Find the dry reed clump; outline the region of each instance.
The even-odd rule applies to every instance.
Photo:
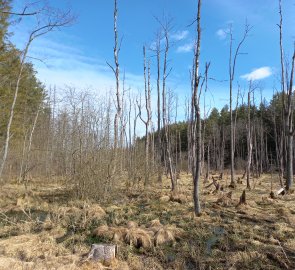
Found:
[[[104,225],[100,226],[93,231],[93,236],[104,238],[110,241],[119,242],[124,242],[129,245],[133,245],[137,248],[141,247],[145,249],[150,249],[152,246],[152,239],[154,235],[154,234],[142,228],[139,228],[136,222],[130,221],[129,221],[127,225],[127,228],[123,227],[110,227],[106,225]]]
[[[83,208],[79,208],[75,206],[64,206],[57,208],[56,206],[52,211],[52,217],[55,223],[60,223],[65,227],[73,226],[77,228],[84,229],[85,229],[90,225],[91,225],[94,220],[103,220],[106,215],[106,214],[103,208],[96,204],[91,205],[85,204],[84,204]]]
[[[148,230],[154,233],[154,234],[158,232],[163,226],[159,220],[160,219],[156,219],[154,220],[153,220],[150,222],[148,226]]]
[[[170,230],[163,228],[162,228],[158,230],[159,231],[155,234],[155,238],[154,240],[155,246],[157,246],[168,243],[174,244],[175,243],[175,239],[173,234]]]
[[[138,224],[136,222],[132,221],[128,221],[127,226],[128,229],[130,229],[138,227]]]
[[[137,248],[141,248],[148,249],[152,248],[153,244],[152,242],[152,238],[149,233],[145,230],[138,228],[133,228],[128,230],[125,236],[125,242],[130,245],[133,245]]]
[[[93,231],[92,235],[98,237],[106,239],[110,241],[119,242],[124,242],[125,240],[125,236],[127,232],[127,229],[123,227],[110,227],[106,225],[101,225]]]
[[[166,195],[162,196],[158,199],[162,202],[169,202],[170,201],[170,197]]]
[[[187,202],[188,201],[186,196],[183,194],[178,194],[180,193],[174,194],[173,192],[170,196],[170,201],[175,202],[182,204]]]
[[[163,226],[160,221],[159,219],[155,219],[153,220],[149,223],[148,227],[158,227]]]
[[[162,245],[167,243],[174,244],[176,239],[180,239],[183,234],[183,230],[180,229],[175,226],[164,226],[160,223],[159,219],[156,219],[151,221],[147,229],[149,231],[153,233],[154,235],[154,242],[156,246]]]
[[[168,226],[164,226],[158,230],[155,234],[155,236],[154,241],[156,246],[158,246],[164,244],[170,244],[174,245],[176,240],[180,240],[183,236],[184,235],[184,231],[182,229],[178,228],[174,225],[166,225]]]
[[[225,193],[220,196],[217,200],[216,203],[222,206],[228,206],[232,205],[232,192],[227,192],[229,193]]]
[[[125,242],[126,244],[133,245],[137,248],[141,248],[148,249],[152,248],[153,243],[157,246],[168,243],[173,244],[175,243],[176,239],[180,239],[183,234],[183,230],[180,229],[175,226],[163,226],[158,219],[157,219],[150,222],[148,228],[142,228],[138,227],[137,223],[130,221],[127,224],[127,228],[121,227],[110,227],[106,225],[100,226],[93,231],[93,235],[99,237],[105,238],[111,241],[118,242]]]
[[[113,232],[112,228],[107,225],[102,225],[100,226],[93,231],[92,235],[98,237],[106,238],[107,239],[112,240],[114,236],[114,230]]]
[[[127,234],[128,229],[127,229],[123,227],[116,227],[118,228],[113,228],[113,241],[116,242],[124,242],[126,234]]]

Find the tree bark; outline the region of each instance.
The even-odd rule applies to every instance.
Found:
[[[200,99],[200,95],[201,89],[199,89],[199,83],[200,79],[199,74],[199,60],[200,56],[201,36],[201,0],[198,0],[197,23],[197,39],[195,55],[194,72],[194,82],[193,97],[193,101],[192,106],[194,106],[194,119],[193,136],[192,141],[193,139],[193,145],[192,149],[193,155],[192,161],[194,162],[193,171],[193,182],[194,186],[193,190],[194,208],[195,215],[199,216],[201,213],[201,208],[199,194],[199,182],[200,184],[202,154],[201,149],[202,145],[201,138],[202,127],[200,111],[200,105],[199,103]]]
[[[251,92],[251,87],[252,83],[251,81],[249,85],[248,96],[248,116],[247,131],[247,187],[249,190],[251,189],[250,184],[250,172],[252,160],[252,151],[253,147],[252,140],[252,132],[251,121],[251,96],[250,98]]]
[[[173,163],[171,151],[170,147],[168,130],[167,113],[166,102],[167,104],[166,97],[166,80],[169,75],[169,71],[167,71],[167,61],[169,49],[170,48],[169,41],[169,24],[167,23],[163,28],[164,32],[165,44],[164,58],[163,67],[162,91],[162,110],[163,126],[164,130],[165,146],[165,151],[167,155],[168,169],[171,181],[172,188],[172,192],[177,192],[178,188],[177,187],[177,181],[176,176],[175,167]]]

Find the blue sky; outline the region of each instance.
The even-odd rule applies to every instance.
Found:
[[[211,62],[209,76],[218,81],[209,81],[209,91],[206,98],[208,108],[216,107],[220,108],[229,101],[228,79],[229,40],[225,33],[231,23],[233,28],[234,42],[234,47],[242,37],[246,19],[253,28],[241,51],[246,54],[240,55],[237,64],[235,86],[239,83],[243,88],[247,86],[247,78],[256,79],[263,90],[263,95],[268,99],[272,96],[274,87],[279,85],[279,31],[276,25],[279,21],[278,8],[278,0],[203,0],[202,13],[202,31],[201,62],[202,68],[207,60]],[[47,85],[56,85],[61,88],[65,85],[70,85],[79,88],[90,88],[97,93],[103,93],[113,88],[114,82],[113,74],[105,62],[113,62],[113,0],[97,0],[71,1],[49,0],[50,5],[62,8],[70,7],[77,16],[77,20],[73,25],[54,32],[35,41],[30,50],[30,56],[42,59],[43,63],[33,59],[40,80]],[[197,9],[197,0],[118,0],[119,8],[118,26],[119,34],[123,38],[120,59],[121,71],[126,73],[126,82],[134,92],[142,91],[143,70],[142,45],[150,46],[155,38],[155,33],[160,27],[154,17],[161,19],[164,15],[173,18],[170,36],[172,45],[169,56],[169,64],[172,69],[168,85],[179,97],[181,107],[190,93],[189,70],[192,63],[195,26],[187,26],[194,20]],[[290,60],[295,36],[295,0],[283,0],[284,24],[284,42],[286,54]],[[14,32],[13,40],[21,50],[34,21],[30,20],[25,20],[12,28]],[[155,60],[152,56],[152,76],[155,80],[156,69]],[[15,0],[16,9],[22,6],[27,1]],[[257,101],[261,95],[257,92]],[[180,118],[185,115],[180,113]],[[154,86],[154,97],[156,90]]]

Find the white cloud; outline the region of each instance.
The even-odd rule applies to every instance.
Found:
[[[183,40],[187,38],[189,34],[189,31],[185,30],[183,31],[179,31],[171,35],[171,39],[174,40],[179,41]]]
[[[154,41],[150,44],[149,49],[154,50],[156,50],[157,45],[158,44]]]
[[[270,67],[266,66],[264,67],[258,68],[253,70],[251,73],[245,74],[240,77],[243,79],[245,79],[249,81],[252,81],[264,79],[272,75],[273,73],[272,69]]]
[[[190,42],[178,47],[176,51],[176,52],[181,53],[187,53],[193,51],[194,47],[194,42]]]
[[[68,45],[64,42],[59,42],[59,39],[53,40],[47,37],[36,39],[29,51],[29,61],[33,62],[35,68],[37,72],[37,78],[47,86],[54,85],[58,88],[62,88],[66,85],[82,89],[90,87],[100,92],[105,92],[115,88],[115,80],[114,75],[110,68],[106,63],[105,60],[97,56],[92,57],[85,54],[84,51],[76,47]],[[125,87],[134,89],[143,88],[142,78],[142,74],[132,74],[126,71]],[[43,60],[41,61],[35,59]]]
[[[217,36],[220,40],[224,40],[227,36],[228,29],[221,29],[217,30],[216,34]]]

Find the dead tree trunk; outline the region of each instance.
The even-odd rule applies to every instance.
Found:
[[[138,105],[139,111],[139,116],[142,122],[144,123],[145,127],[145,183],[144,181],[145,186],[149,184],[149,174],[150,167],[149,165],[149,161],[150,157],[149,156],[150,136],[149,132],[151,119],[151,97],[150,76],[150,62],[148,62],[148,78],[146,78],[146,50],[144,45],[143,49],[144,61],[144,75],[145,95],[145,101],[146,115],[146,120],[143,119],[141,111],[141,105],[142,104]]]
[[[293,101],[293,79],[294,75],[295,53],[295,44],[294,46],[294,51],[293,55],[291,71],[290,80],[287,91],[288,91],[287,96],[287,108],[285,112],[286,115],[285,120],[286,130],[287,136],[287,157],[286,182],[286,189],[289,190],[293,184],[293,138],[295,130],[294,131],[293,120],[293,114],[294,110]]]
[[[251,88],[252,82],[250,81],[248,93],[248,111],[247,116],[248,120],[247,127],[247,187],[249,190],[251,189],[250,184],[250,172],[252,160],[252,151],[253,147],[252,138],[251,112]]]
[[[158,152],[157,150],[158,170],[158,181],[161,186],[162,184],[162,153],[161,132],[161,100],[160,79],[160,73],[161,47],[161,36],[159,31],[157,36],[156,43],[156,48],[157,68],[157,144]]]
[[[114,134],[113,151],[110,164],[112,167],[110,171],[110,175],[108,175],[108,184],[110,187],[112,180],[112,179],[115,174],[117,167],[118,148],[119,134],[119,125],[121,122],[121,118],[122,106],[121,102],[120,83],[120,75],[119,56],[120,48],[118,44],[118,36],[117,21],[118,15],[117,0],[114,0],[114,13],[113,17],[114,21],[113,27],[114,33],[114,46],[113,50],[114,62],[115,66],[112,65],[107,62],[108,65],[112,70],[115,76],[116,84],[116,111],[114,119]]]
[[[209,182],[209,178],[210,166],[210,141],[208,141],[207,150],[207,162],[206,173],[205,177],[204,182],[205,183]]]
[[[283,40],[283,23],[282,6],[282,2],[283,1],[279,0],[279,4],[280,22],[279,26],[280,34],[280,46],[281,68],[281,82],[283,99],[284,115],[284,122],[286,141],[287,145],[286,162],[286,189],[289,190],[293,184],[293,137],[295,131],[293,125],[293,114],[294,110],[293,101],[293,80],[294,76],[295,54],[295,42],[294,45],[294,49],[291,68],[290,81],[288,81],[288,73],[285,69],[284,61]],[[287,102],[285,102],[285,95],[287,99]],[[284,79],[286,75],[286,80]],[[286,86],[286,81],[288,82]]]
[[[242,39],[239,43],[235,51],[234,56],[233,55],[233,38],[232,27],[230,27],[230,46],[229,67],[229,78],[230,86],[229,84],[230,92],[230,126],[231,124],[230,133],[230,155],[231,175],[231,181],[230,186],[234,187],[235,185],[235,181],[234,176],[235,178],[234,165],[234,123],[232,106],[233,84],[235,76],[235,71],[237,59],[238,55],[239,55],[240,49],[247,37],[250,30],[249,26],[246,22],[244,34]]]
[[[169,75],[170,71],[167,71],[167,62],[168,54],[170,46],[169,41],[169,22],[167,22],[163,27],[164,32],[165,44],[163,68],[162,89],[162,115],[164,132],[165,144],[165,152],[167,155],[168,168],[171,181],[172,189],[173,192],[177,192],[177,180],[176,176],[175,167],[173,163],[171,151],[170,147],[168,130],[167,115],[167,110],[166,106],[167,102],[166,95],[166,80]]]
[[[28,181],[27,174],[32,168],[29,166],[30,160],[31,149],[32,147],[33,136],[37,122],[40,111],[40,107],[39,107],[35,117],[34,120],[30,134],[29,139],[29,143],[27,151],[26,162],[24,172],[23,170],[22,180],[25,184],[27,186]]]
[[[192,108],[194,118],[193,120],[192,149],[192,162],[195,164],[192,166],[193,170],[193,181],[194,187],[193,191],[194,207],[194,211],[197,216],[201,214],[201,208],[199,194],[199,186],[201,173],[202,151],[201,153],[202,141],[201,143],[202,137],[202,127],[200,109],[200,100],[201,90],[200,86],[199,65],[200,57],[201,35],[201,0],[198,0],[197,23],[197,38],[194,63],[194,74],[193,95],[192,102],[193,110]]]

